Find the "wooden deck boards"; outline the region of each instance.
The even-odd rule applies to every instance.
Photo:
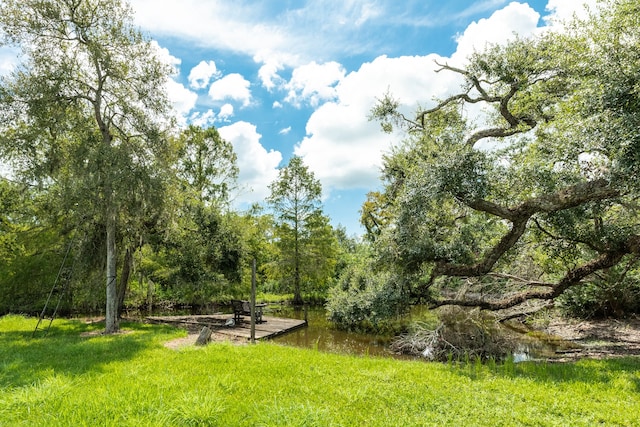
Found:
[[[174,316],[150,316],[145,319],[153,323],[164,323],[184,327],[195,332],[205,326],[209,326],[213,330],[218,333],[234,337],[250,339],[250,318],[246,315],[242,321],[233,326],[225,326],[226,321],[233,318],[233,314],[216,314],[212,315]],[[269,339],[307,325],[304,320],[263,316],[264,323],[256,323],[255,328],[255,336],[257,340]]]

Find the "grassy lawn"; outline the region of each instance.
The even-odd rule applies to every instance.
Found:
[[[472,363],[463,366],[328,354],[265,343],[243,346],[213,343],[205,347],[188,347],[178,350],[165,349],[162,342],[185,335],[183,331],[154,325],[126,324],[122,327],[127,333],[111,336],[80,334],[99,330],[100,325],[89,325],[79,321],[56,320],[47,338],[30,338],[36,320],[15,316],[0,317],[0,426],[128,426],[180,426],[184,425],[257,426],[474,426],[640,426],[640,358],[599,361],[583,361],[571,364],[513,363],[482,365]]]

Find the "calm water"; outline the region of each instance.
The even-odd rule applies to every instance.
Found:
[[[391,337],[387,337],[341,331],[334,328],[331,323],[326,320],[326,311],[321,308],[309,308],[307,314],[308,326],[291,332],[273,339],[274,342],[299,347],[315,349],[320,351],[355,354],[394,357],[398,357],[387,349]],[[288,307],[272,308],[265,314],[281,317],[304,319],[304,310]]]

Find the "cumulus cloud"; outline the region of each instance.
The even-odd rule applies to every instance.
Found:
[[[172,66],[174,75],[179,74],[179,67],[181,64],[181,59],[172,55],[168,49],[159,45],[157,41],[153,40],[151,42],[152,49],[155,50],[157,57],[162,63],[167,64]]]
[[[337,101],[323,104],[311,115],[306,128],[307,136],[295,147],[295,153],[301,157],[322,183],[325,189],[370,188],[374,187],[378,181],[381,164],[382,154],[390,149],[392,141],[398,141],[399,135],[389,135],[381,132],[379,124],[368,120],[369,113],[378,98],[384,95],[388,89],[408,111],[418,107],[418,101],[435,96],[444,96],[449,88],[459,84],[455,76],[435,73],[437,67],[434,60],[442,58],[436,55],[393,58],[382,56],[369,63],[363,64],[360,69],[347,75],[336,87]]]
[[[218,116],[222,121],[228,121],[234,114],[234,108],[230,103],[229,105],[228,103],[223,105],[220,109]]]
[[[219,76],[220,74],[214,61],[201,61],[199,64],[192,68],[189,74],[188,79],[190,86],[195,89],[202,89],[207,87],[213,78]]]
[[[214,112],[210,109],[204,112],[194,112],[189,118],[189,122],[194,125],[206,128],[212,125],[215,121],[216,116]]]
[[[537,30],[537,25],[541,15],[528,5],[514,2],[512,2],[504,8],[495,12],[488,19],[481,19],[476,22],[471,23],[462,34],[457,37],[457,49],[454,55],[451,56],[452,63],[459,64],[464,63],[467,57],[477,51],[483,50],[487,45],[494,44],[501,44],[515,37],[515,34],[526,37],[534,34]]]
[[[210,98],[215,101],[221,101],[226,99],[230,99],[241,102],[244,107],[250,105],[251,99],[250,82],[241,75],[237,73],[233,73],[227,75],[212,83],[208,93]]]
[[[267,60],[267,62],[261,66],[258,72],[258,76],[261,80],[262,84],[266,89],[271,91],[278,85],[282,84],[283,80],[277,73],[284,68],[281,64],[275,61],[271,61]]]
[[[545,19],[548,25],[553,26],[564,21],[571,19],[575,16],[579,18],[586,18],[588,9],[589,10],[595,11],[598,0],[583,0],[577,1],[555,0],[549,0],[546,9],[551,13]]]
[[[173,108],[180,121],[183,126],[186,122],[186,118],[196,105],[197,99],[198,98],[197,94],[184,87],[183,85],[173,80],[169,80],[166,87],[168,96],[173,106]]]
[[[173,106],[174,114],[178,120],[180,126],[184,126],[187,122],[187,118],[196,105],[198,97],[196,93],[190,90],[174,79],[169,79],[166,84],[166,89],[168,97]],[[177,78],[179,74],[179,68],[181,64],[181,60],[170,53],[168,49],[159,45],[156,40],[152,40],[151,45],[160,61],[173,67],[173,78]]]
[[[291,79],[285,86],[288,90],[286,101],[296,105],[307,102],[312,106],[318,106],[321,102],[334,99],[336,95],[335,85],[345,77],[345,69],[338,62],[331,62],[320,64],[314,62],[298,67],[293,70]]]
[[[239,121],[228,126],[218,128],[220,136],[232,144],[238,159],[239,175],[239,182],[243,189],[236,199],[236,204],[250,204],[256,202],[262,202],[269,194],[268,185],[276,179],[278,174],[278,166],[282,160],[282,154],[274,150],[266,150],[260,141],[262,135],[258,133],[255,125],[243,121]]]

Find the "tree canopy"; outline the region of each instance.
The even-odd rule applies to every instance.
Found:
[[[412,295],[428,297],[436,305],[455,304],[495,310],[527,307],[535,309],[560,296],[569,289],[590,284],[611,268],[634,269],[640,254],[640,225],[638,218],[640,144],[640,4],[631,0],[606,0],[586,20],[569,22],[562,31],[511,41],[472,55],[465,66],[437,63],[438,72],[456,73],[465,81],[459,91],[410,117],[399,111],[392,94],[385,95],[371,112],[387,131],[398,125],[408,134],[405,143],[385,158],[383,175],[385,194],[372,194],[364,211],[380,257],[401,274],[394,275]],[[485,109],[481,120],[471,120],[466,113],[480,105]]]
[[[136,232],[157,207],[162,198],[163,166],[167,146],[163,131],[168,124],[169,102],[163,89],[172,69],[160,60],[156,48],[134,27],[131,8],[120,0],[3,0],[0,4],[0,24],[4,42],[18,47],[22,52],[20,65],[0,82],[1,156],[12,161],[15,169],[25,180],[48,189],[53,205],[71,221],[70,230],[85,226],[104,230],[106,277],[106,331],[111,332],[118,330],[116,277],[117,241]]]

